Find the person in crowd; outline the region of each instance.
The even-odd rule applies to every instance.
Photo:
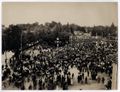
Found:
[[[74,84],[74,79],[76,75],[77,77],[77,82],[83,84],[83,81],[86,85],[88,83],[89,79],[88,77],[90,77],[97,82],[100,83],[101,80],[103,84],[106,78],[102,77],[102,80],[99,76],[96,81],[96,77],[100,72],[108,73],[110,77],[112,73],[112,61],[106,62],[105,59],[109,54],[109,47],[106,47],[106,44],[99,45],[102,43],[96,46],[95,43],[89,42],[83,42],[78,45],[74,44],[73,46],[65,47],[63,47],[55,49],[47,50],[46,52],[39,49],[35,46],[27,56],[25,53],[22,53],[22,60],[21,60],[16,57],[15,56],[10,59],[10,65],[7,61],[6,65],[2,66],[2,81],[8,80],[6,79],[9,78],[9,85],[13,84],[11,83],[15,84],[15,86],[19,88],[18,84],[21,82],[21,83],[25,83],[25,82],[25,78],[29,79],[26,82],[30,82],[30,80],[33,84],[28,87],[29,90],[36,89],[37,89],[37,87],[41,90],[45,89],[52,90],[56,88],[57,88],[57,86],[61,87],[63,90],[67,90],[69,87],[70,86]],[[75,68],[79,71],[78,76],[74,73],[72,73],[71,74],[70,69],[72,69]],[[112,82],[113,81],[109,80],[107,86],[108,89],[111,89]],[[37,56],[34,52],[34,50],[38,50],[40,52]],[[26,88],[25,85],[21,85],[21,89],[23,90]],[[84,74],[87,73],[87,76]],[[103,64],[100,63],[103,62]],[[43,80],[44,78],[44,82]]]
[[[86,76],[85,78],[85,84],[89,83],[88,82],[88,78]]]
[[[105,79],[106,78],[102,77],[102,83],[104,84]]]

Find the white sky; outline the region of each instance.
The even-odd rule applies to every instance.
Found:
[[[43,3],[39,2],[35,3],[31,2],[33,3],[17,2],[16,3],[10,2],[4,2],[2,5],[2,24],[3,24],[7,26],[10,24],[28,23],[38,22],[41,24],[46,23],[44,22],[49,22],[53,21],[60,22],[64,24],[68,23],[66,22],[73,23],[84,26],[104,25],[111,25],[112,21],[116,26],[117,24],[118,17],[117,8],[117,3],[114,2],[110,3],[111,2],[104,3],[106,2],[100,3],[65,3]]]

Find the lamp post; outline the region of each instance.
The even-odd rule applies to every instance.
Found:
[[[57,45],[57,49],[59,47],[60,41],[58,37],[57,37],[55,42]]]
[[[22,32],[21,30],[21,34],[20,41],[21,39],[20,43],[21,41],[20,48],[21,52],[20,57],[21,62],[22,60]]]
[[[7,56],[6,49],[4,53],[5,55],[5,62],[7,65]],[[4,42],[3,40],[4,48],[6,48],[6,44],[5,40],[6,41],[4,36],[4,40],[3,38]],[[5,36],[7,35],[3,35]]]

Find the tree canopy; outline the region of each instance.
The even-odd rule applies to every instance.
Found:
[[[21,49],[21,45],[24,49],[24,47],[28,46],[28,44],[35,43],[33,42],[39,41],[39,45],[40,43],[43,47],[45,46],[56,47],[56,45],[55,41],[58,36],[61,42],[60,46],[63,46],[70,41],[69,40],[70,35],[74,35],[75,30],[76,31],[86,33],[86,32],[91,33],[91,36],[100,36],[105,37],[112,36],[116,37],[117,35],[117,27],[113,26],[115,25],[113,24],[110,26],[100,26],[88,27],[80,26],[75,24],[71,24],[67,23],[68,24],[63,25],[59,22],[51,21],[53,22],[49,23],[48,22],[43,25],[44,24],[38,24],[40,23],[36,22],[32,24],[23,24],[9,25],[9,27],[2,26],[2,52],[11,50],[12,51],[16,53],[17,52]]]

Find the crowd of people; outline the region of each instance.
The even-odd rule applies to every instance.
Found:
[[[20,55],[18,60],[17,58],[13,56],[9,61],[7,60],[5,61],[5,65],[2,65],[2,77],[3,85],[2,85],[5,89],[6,85],[12,85],[18,88],[18,89],[25,90],[25,89],[29,90],[33,90],[37,89],[42,90],[51,90],[58,89],[60,88],[64,90],[68,90],[70,86],[74,85],[75,76],[77,76],[77,82],[80,84],[88,84],[89,80],[93,80],[99,83],[101,83],[105,84],[106,89],[111,89],[112,85],[112,64],[113,62],[111,58],[109,58],[112,53],[112,55],[116,53],[117,53],[117,51],[115,45],[117,44],[106,41],[91,41],[87,40],[89,41],[82,41],[78,43],[66,44],[65,46],[56,48],[49,48],[45,50],[44,51],[40,45],[34,46],[28,50],[23,51]],[[109,77],[106,84],[105,83],[106,79],[105,78],[98,75],[98,73],[104,73],[108,75]],[[79,71],[77,75],[74,74],[76,73],[71,73],[69,69],[75,68]]]

